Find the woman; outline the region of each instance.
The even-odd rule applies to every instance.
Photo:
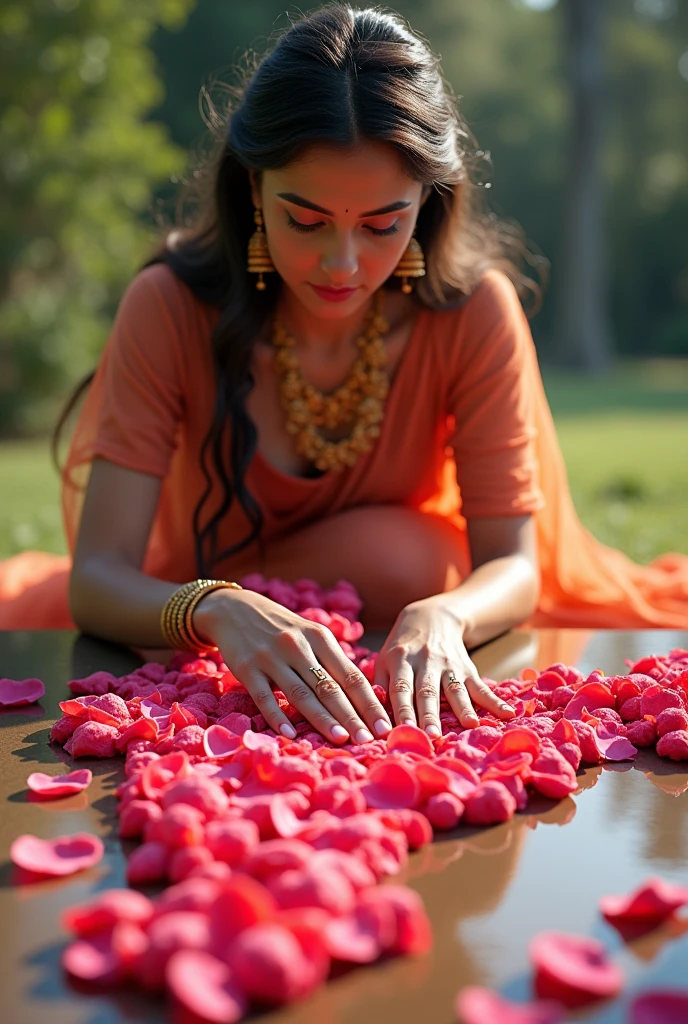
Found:
[[[234,580],[256,570],[288,580],[310,577],[327,587],[346,577],[364,598],[364,624],[390,630],[377,664],[376,680],[390,690],[393,716],[439,734],[439,696],[443,690],[463,725],[477,723],[476,704],[506,719],[514,713],[481,682],[466,650],[518,624],[688,627],[688,560],[672,555],[645,569],[595,542],[577,521],[519,294],[536,285],[517,269],[525,252],[519,235],[480,212],[477,152],[429,49],[394,16],[335,5],[293,25],[253,74],[219,134],[216,156],[199,180],[209,186],[192,224],[168,235],[163,249],[128,288],[76,427],[64,474],[64,504],[70,552],[69,608],[81,630],[144,648],[186,639],[218,648],[273,728],[291,734],[271,690],[275,684],[329,739],[365,741],[390,729],[390,717],[328,632],[259,594],[228,587],[211,589],[193,579]],[[64,566],[43,587],[53,600],[65,577]]]

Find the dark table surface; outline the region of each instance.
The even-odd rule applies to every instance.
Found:
[[[560,803],[543,802],[502,825],[483,830],[462,828],[413,855],[402,879],[421,893],[432,920],[435,942],[432,953],[420,959],[399,959],[350,973],[330,983],[303,1005],[260,1018],[275,1024],[420,1024],[452,1024],[454,995],[463,984],[484,984],[520,1000],[530,992],[527,943],[539,931],[552,928],[602,938],[626,971],[628,983],[621,998],[570,1018],[598,1024],[625,1023],[629,998],[639,990],[665,985],[688,988],[688,931],[666,927],[626,946],[596,911],[601,894],[627,891],[652,874],[688,885],[688,763],[673,764],[641,751],[634,762],[589,768],[579,774],[580,790]],[[68,632],[0,632],[0,676],[43,679],[48,691],[38,706],[0,712],[0,874],[0,1021],[4,1024],[114,1024],[170,1020],[163,1002],[127,992],[99,997],[72,992],[60,973],[59,954],[65,940],[58,919],[63,907],[83,901],[100,889],[125,884],[125,857],[117,835],[114,791],[123,776],[122,761],[79,760],[75,766],[92,768],[95,778],[87,793],[47,803],[31,803],[25,778],[36,769],[57,775],[72,766],[67,754],[48,745],[49,728],[59,714],[58,702],[67,696],[66,682],[101,668],[122,675],[141,661],[131,652]],[[557,660],[610,674],[626,671],[624,659],[688,646],[688,633],[545,630],[512,632],[475,652],[474,658],[482,674],[498,680],[518,673],[526,665],[543,668]],[[29,832],[45,838],[80,831],[93,831],[105,839],[106,856],[98,867],[67,879],[22,886],[14,884],[7,851],[16,835]]]

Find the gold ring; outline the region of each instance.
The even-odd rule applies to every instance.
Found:
[[[325,671],[321,667],[317,666],[315,666],[308,668],[315,676],[317,680],[321,682],[325,681],[328,677]]]
[[[458,682],[458,680],[456,676],[453,672],[449,672],[448,678],[448,682],[450,683],[454,683]]]

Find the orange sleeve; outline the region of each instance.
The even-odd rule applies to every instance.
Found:
[[[464,307],[457,336],[453,340],[450,359],[449,412],[455,421],[450,440],[457,468],[457,480],[462,494],[462,513],[467,518],[513,516],[533,513],[543,507],[535,445],[537,434],[531,388],[527,387],[528,351],[533,344],[529,326],[513,284],[503,273],[489,271]]]
[[[183,412],[183,348],[180,335],[184,322],[183,295],[170,270],[161,264],[142,270],[129,285],[122,299],[97,372],[100,377],[100,399],[94,433],[92,456],[101,456],[123,467],[161,477],[167,474],[175,445],[177,428]]]

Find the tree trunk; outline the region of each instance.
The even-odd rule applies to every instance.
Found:
[[[610,367],[613,349],[607,306],[606,267],[606,228],[604,212],[604,191],[601,164],[607,94],[604,70],[604,34],[607,0],[563,0],[563,11],[568,78],[571,101],[571,122],[567,192],[560,276],[556,351],[560,362],[598,374]]]

